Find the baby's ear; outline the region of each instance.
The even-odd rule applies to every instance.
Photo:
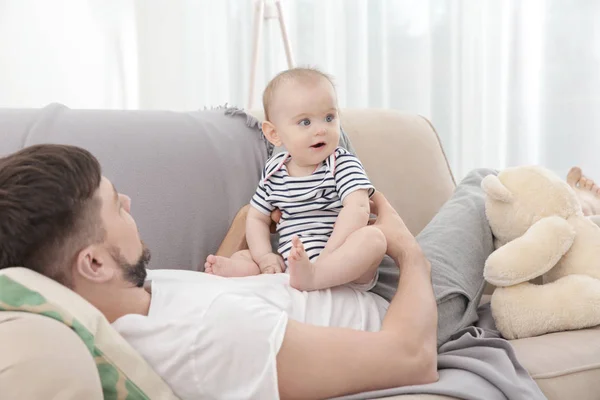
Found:
[[[509,189],[499,180],[497,176],[493,175],[487,175],[482,181],[481,186],[485,193],[492,198],[499,201],[506,202],[512,202],[513,196]]]
[[[264,135],[270,143],[274,144],[273,145],[278,147],[282,145],[281,139],[280,138],[275,127],[272,123],[268,121],[264,121],[262,124],[262,130]]]

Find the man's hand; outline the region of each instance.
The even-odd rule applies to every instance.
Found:
[[[385,236],[387,241],[387,249],[386,253],[395,260],[401,259],[405,255],[406,251],[413,251],[418,249],[420,253],[420,248],[415,239],[408,229],[399,215],[381,192],[376,192],[372,197],[370,203],[371,213],[377,215],[376,220],[368,223],[381,230]]]
[[[277,254],[273,253],[267,253],[258,260],[257,259],[257,263],[262,274],[269,274],[280,273],[285,270],[285,265],[283,260],[281,256]]]
[[[280,210],[276,208],[272,211],[271,216],[271,220],[272,222],[270,226],[270,232],[275,234],[277,225],[278,224],[281,218],[282,214]]]

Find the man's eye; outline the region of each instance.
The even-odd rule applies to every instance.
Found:
[[[305,118],[305,119],[300,120],[298,124],[302,126],[310,126],[311,123],[309,119]]]
[[[336,117],[332,114],[330,114],[326,116],[326,122],[332,122],[335,118]]]

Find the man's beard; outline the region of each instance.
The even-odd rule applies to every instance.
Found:
[[[123,276],[124,280],[138,287],[143,287],[147,274],[146,268],[151,258],[151,254],[150,251],[142,241],[143,250],[136,263],[129,263],[122,254],[119,249],[113,249],[111,252],[114,259],[120,266],[123,272]]]

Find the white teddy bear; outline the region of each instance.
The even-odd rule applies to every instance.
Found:
[[[497,287],[492,296],[491,309],[498,329],[505,338],[514,339],[540,335],[552,332],[585,328],[600,325],[600,228],[590,219],[584,216],[573,188],[549,170],[536,166],[526,166],[505,169],[497,176],[489,175],[481,183],[486,195],[486,214],[495,239],[496,249],[487,259],[484,271],[485,279]],[[528,281],[541,277],[541,282],[537,284]]]

